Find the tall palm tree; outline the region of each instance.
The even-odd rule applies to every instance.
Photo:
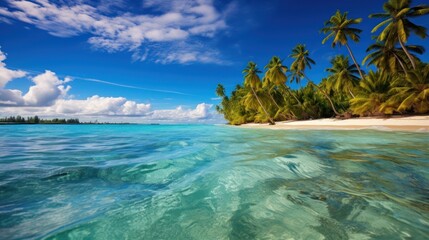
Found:
[[[301,101],[297,98],[286,84],[287,78],[286,73],[289,69],[287,67],[283,65],[282,61],[279,57],[275,56],[273,56],[270,61],[264,68],[267,69],[265,76],[266,80],[274,84],[275,86],[279,87],[283,87],[289,95],[293,96],[300,106],[302,106],[302,105]]]
[[[270,79],[265,76],[264,76],[262,80],[262,86],[267,92],[272,101],[276,106],[279,110],[281,108],[277,102],[274,98],[272,94],[272,93],[275,89],[276,86],[274,84]]]
[[[291,64],[291,71],[293,76],[292,81],[295,80],[298,84],[302,78],[305,78],[311,85],[315,86],[318,90],[322,92],[325,97],[330,103],[332,109],[336,115],[340,115],[337,111],[331,99],[327,93],[312,81],[306,76],[305,71],[307,67],[310,69],[312,64],[315,64],[315,61],[309,57],[309,51],[304,47],[306,46],[302,44],[298,44],[292,51],[292,52],[293,53],[288,56],[296,60]]]
[[[412,31],[419,37],[424,38],[428,36],[425,27],[416,25],[410,21],[410,18],[421,16],[425,15],[429,13],[429,5],[420,5],[415,7],[411,7],[411,0],[390,0],[383,5],[384,13],[378,13],[369,15],[370,18],[380,18],[384,20],[371,30],[372,34],[382,27],[385,26],[377,39],[379,41],[386,41],[386,43],[394,45],[397,41],[411,62],[413,69],[416,69],[416,62],[409,52],[405,45]]]
[[[259,89],[261,87],[261,83],[260,79],[258,75],[260,72],[257,68],[257,64],[253,62],[249,62],[247,66],[243,71],[245,75],[244,79],[245,77],[244,85],[250,87],[251,90],[258,103],[268,118],[270,124],[274,125],[275,123],[263,105],[255,90],[255,89]]]
[[[336,55],[331,61],[332,67],[325,70],[331,73],[327,79],[327,88],[332,90],[339,91],[350,94],[354,99],[355,97],[352,90],[359,84],[359,78],[355,75],[359,72],[354,64],[349,64],[349,58],[343,55]]]
[[[404,73],[407,73],[407,68],[405,64],[407,61],[407,57],[404,51],[400,48],[396,48],[391,44],[387,44],[383,42],[377,42],[377,43],[370,45],[366,51],[370,52],[363,60],[362,64],[365,64],[368,60],[368,65],[374,65],[378,68],[392,72],[397,72],[399,65]],[[424,47],[416,45],[409,45],[405,47],[409,52],[412,58],[417,58],[413,53],[421,54],[425,52]]]
[[[281,112],[285,109],[281,107],[273,95],[274,92],[274,94],[279,93],[276,88],[277,86],[265,75],[262,80],[262,88],[265,89],[272,102],[274,103],[277,108],[277,111],[274,117],[275,118],[278,116],[280,116],[287,119],[287,116]],[[291,111],[289,111],[294,118],[296,118],[296,114]]]
[[[228,101],[228,99],[226,95],[225,94],[225,89],[223,85],[222,84],[218,84],[216,90],[216,95],[222,98],[222,102],[221,103],[222,107],[218,105],[215,106],[217,112],[221,114],[224,114],[224,107]]]
[[[336,47],[336,44],[345,45],[362,79],[364,78],[363,74],[358,64],[348,43],[349,38],[355,42],[359,42],[360,37],[357,35],[363,31],[361,29],[349,27],[351,26],[349,25],[358,24],[362,21],[362,18],[352,19],[347,19],[348,12],[344,12],[343,14],[338,10],[329,20],[325,22],[325,27],[321,31],[325,34],[329,34],[323,39],[322,44],[331,38],[333,38],[332,47]]]

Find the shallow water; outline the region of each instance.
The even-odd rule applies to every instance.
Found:
[[[224,126],[188,125],[149,126],[137,125],[12,125],[0,127],[0,239],[41,238],[58,239],[325,239],[429,239],[429,133],[420,133],[367,131],[283,131],[242,129]]]

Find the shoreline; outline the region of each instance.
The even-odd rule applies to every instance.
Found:
[[[429,132],[429,114],[424,116],[397,117],[385,118],[373,118],[369,117],[359,118],[354,118],[341,120],[341,119],[328,118],[312,120],[290,121],[286,121],[276,122],[276,125],[270,125],[266,123],[262,124],[256,123],[249,123],[238,126],[242,128],[262,129],[285,130],[361,130],[365,129],[387,131],[402,131],[425,132]]]

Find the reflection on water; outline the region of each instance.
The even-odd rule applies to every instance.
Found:
[[[280,131],[240,129],[222,126],[141,126],[137,125],[15,126],[0,126],[0,238],[9,239],[34,238],[63,239],[331,239],[429,239],[429,133],[419,133],[364,131]]]

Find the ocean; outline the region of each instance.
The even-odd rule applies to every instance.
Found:
[[[393,132],[370,130],[349,131],[277,130],[245,129],[228,126],[202,125],[1,125],[0,130],[0,239],[307,239],[429,239],[429,133]]]

